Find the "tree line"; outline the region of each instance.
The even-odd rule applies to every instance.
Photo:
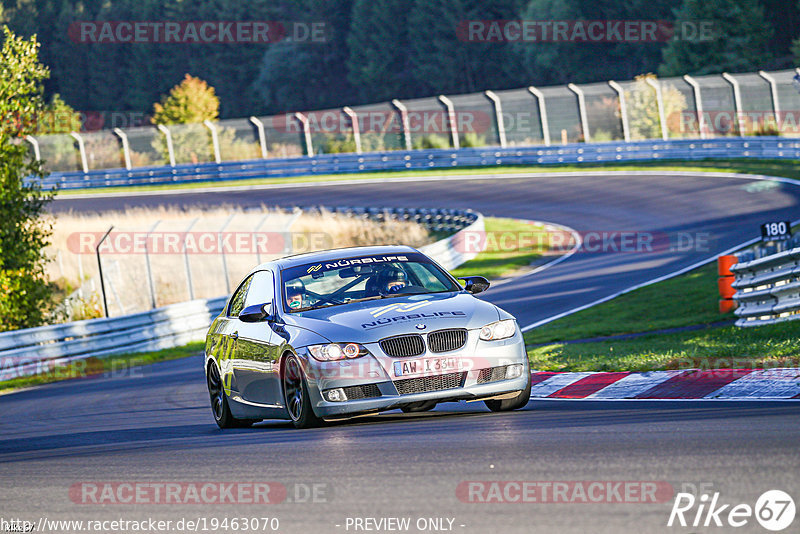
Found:
[[[0,20],[22,36],[36,35],[42,45],[40,59],[52,72],[44,87],[49,98],[57,94],[75,110],[153,114],[153,104],[188,73],[209,82],[221,100],[220,117],[226,118],[363,104],[387,100],[529,86],[629,79],[647,72],[669,75],[737,72],[791,67],[800,46],[792,42],[800,36],[800,5],[794,0],[494,0],[234,0],[4,0]],[[128,21],[267,21],[291,23],[307,29],[322,24],[321,38],[287,35],[275,42],[174,43],[170,42],[98,42],[81,34],[76,25],[86,21],[94,23]],[[510,20],[559,21],[646,20],[663,22],[677,34],[646,42],[556,42],[465,39],[460,29],[466,21],[506,21]],[[696,28],[703,21],[709,34],[702,40],[681,32],[681,27]]]

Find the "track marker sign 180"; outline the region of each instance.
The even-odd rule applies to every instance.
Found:
[[[762,241],[782,241],[791,239],[792,233],[791,225],[790,221],[781,221],[777,222],[771,222],[763,224],[761,226]]]

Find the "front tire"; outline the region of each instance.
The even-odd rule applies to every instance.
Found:
[[[221,429],[236,428],[247,428],[259,420],[239,419],[233,417],[224,390],[223,384],[217,367],[213,363],[208,366],[207,378],[207,382],[211,403],[212,413],[217,424]]]
[[[288,357],[284,368],[283,387],[285,404],[290,417],[295,427],[299,429],[317,427],[323,425],[323,420],[314,414],[311,404],[307,382],[302,371],[302,367],[296,356],[293,355]]]
[[[497,399],[484,401],[487,407],[493,412],[500,412],[517,410],[526,406],[530,400],[531,386],[530,373],[528,373],[528,380],[526,388],[523,390],[515,397],[507,399]]]

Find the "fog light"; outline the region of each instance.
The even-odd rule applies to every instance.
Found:
[[[516,378],[521,377],[524,370],[524,364],[515,364],[514,365],[510,365],[506,367],[506,374],[505,379],[512,379]]]
[[[328,401],[333,402],[339,402],[346,401],[347,397],[342,388],[335,388],[337,389],[332,389],[325,392],[325,396]]]

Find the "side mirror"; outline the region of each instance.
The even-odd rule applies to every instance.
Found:
[[[239,314],[238,318],[245,323],[255,323],[264,321],[270,319],[269,309],[272,303],[266,303],[262,304],[248,306]]]
[[[476,294],[481,293],[485,291],[490,287],[490,283],[485,277],[477,276],[472,276],[468,277],[460,277],[459,280],[465,280],[465,285],[464,289],[468,292],[472,294]]]

